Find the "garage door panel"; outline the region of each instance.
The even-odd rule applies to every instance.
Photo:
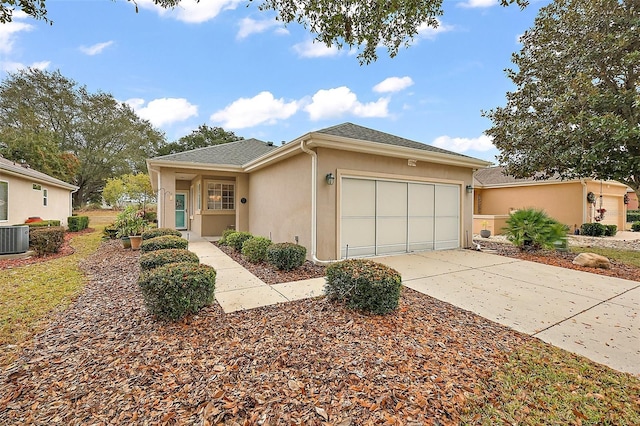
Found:
[[[402,252],[406,252],[407,246],[407,219],[405,215],[404,217],[390,217],[378,218],[378,229],[377,254],[384,254]]]
[[[384,254],[402,252],[406,252],[407,238],[407,183],[399,182],[377,181],[377,208],[376,212],[377,224],[376,232],[377,236],[377,254]]]
[[[435,189],[435,250],[459,248],[459,232],[460,228],[459,207],[460,187],[449,185],[437,185]]]
[[[409,251],[415,251],[434,250],[434,217],[409,217]]]

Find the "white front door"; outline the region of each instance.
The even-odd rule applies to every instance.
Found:
[[[175,200],[175,228],[179,230],[186,230],[187,228],[188,208],[187,210],[188,202],[188,192],[177,192]]]

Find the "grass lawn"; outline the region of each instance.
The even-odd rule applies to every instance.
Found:
[[[609,248],[593,247],[571,247],[571,251],[576,253],[587,252],[595,253],[620,262],[640,268],[640,252],[631,250],[622,250]]]
[[[20,345],[43,326],[51,313],[65,308],[82,289],[86,280],[78,266],[79,262],[95,251],[101,242],[101,227],[94,232],[77,236],[70,243],[75,250],[74,254],[41,263],[0,271],[0,349],[0,366],[6,365],[14,359]]]

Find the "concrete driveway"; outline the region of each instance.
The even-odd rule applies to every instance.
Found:
[[[406,286],[480,315],[491,320],[536,337],[544,341],[624,372],[640,375],[640,282],[626,280],[467,250],[450,250],[381,257],[374,259],[399,271]]]

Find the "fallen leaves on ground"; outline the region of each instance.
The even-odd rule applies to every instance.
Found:
[[[400,425],[457,424],[468,394],[481,391],[475,386],[506,361],[507,355],[531,338],[478,316],[405,288],[398,311],[388,316],[368,316],[331,303],[324,298],[299,301],[225,315],[216,304],[178,323],[155,322],[145,309],[136,282],[138,275],[138,252],[122,249],[118,242],[107,242],[82,265],[90,279],[84,293],[23,351],[19,359],[0,375],[0,424],[137,424],[268,425],[282,424],[331,425]]]

